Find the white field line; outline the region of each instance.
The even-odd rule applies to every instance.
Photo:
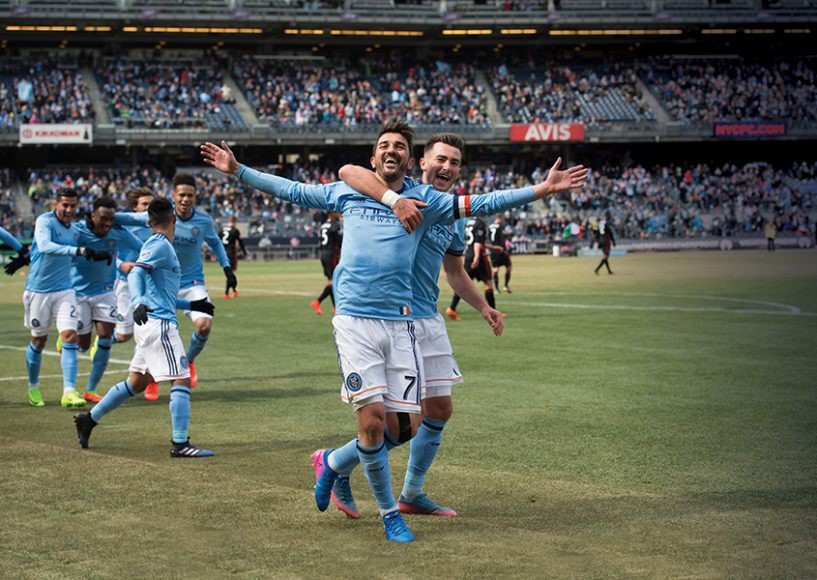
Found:
[[[539,307],[605,310],[657,311],[668,312],[708,313],[749,314],[753,315],[817,317],[817,313],[803,312],[797,308],[790,310],[735,309],[716,307],[690,307],[656,306],[607,305],[591,304],[536,302],[515,301],[511,304]]]
[[[26,352],[28,347],[23,347],[0,344],[0,349]],[[109,363],[124,365],[130,365],[130,361],[120,359],[110,358]],[[47,350],[43,350],[42,354],[47,356],[60,357],[59,353]],[[84,354],[78,354],[78,359],[91,361],[91,356]]]
[[[20,377],[4,377],[0,378],[0,381],[19,381],[28,380],[28,376],[22,376]],[[39,379],[59,378],[63,378],[63,374],[55,374],[51,375],[39,375]],[[78,373],[76,377],[89,376],[90,373]]]
[[[242,287],[240,291],[239,290],[239,295],[244,292],[264,294],[286,296],[295,296],[312,297],[314,293],[283,291],[266,289]]]

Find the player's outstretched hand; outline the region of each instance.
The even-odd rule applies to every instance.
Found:
[[[394,205],[392,210],[395,215],[409,234],[415,230],[423,220],[423,215],[419,208],[427,207],[427,203],[417,200],[401,197]]]
[[[504,317],[500,312],[490,307],[486,307],[481,313],[486,322],[490,325],[495,336],[501,336],[504,329]]]
[[[191,310],[195,311],[202,312],[209,315],[214,315],[215,306],[210,302],[205,299],[198,299],[200,300],[191,301],[190,306]]]
[[[11,276],[21,268],[29,264],[30,262],[30,256],[27,248],[22,248],[14,258],[13,258],[4,266],[4,270],[7,275]]]
[[[94,261],[106,261],[108,265],[112,265],[113,258],[112,254],[108,252],[94,252],[90,258]]]
[[[228,266],[223,269],[227,282],[227,286],[235,291],[237,288],[237,278],[230,266]]]
[[[239,168],[239,164],[235,156],[226,141],[221,141],[221,146],[208,142],[201,145],[200,150],[204,162],[212,166],[223,173],[228,174],[235,175]]]
[[[566,170],[559,170],[562,160],[560,156],[549,171],[545,183],[550,193],[557,193],[573,189],[579,189],[585,185],[589,174],[589,169],[581,165],[572,167]]]
[[[148,320],[147,312],[153,312],[153,310],[144,304],[140,304],[134,309],[133,316],[134,322],[138,325],[144,325]]]

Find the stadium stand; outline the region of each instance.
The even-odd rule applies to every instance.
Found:
[[[51,55],[44,54],[25,58],[5,59],[0,67],[0,129],[13,130],[21,123],[55,123],[92,122],[95,117],[87,83],[78,71],[78,61],[72,58],[56,58]]]
[[[783,61],[766,64],[754,64],[749,62],[706,59],[708,60],[653,62],[641,65],[640,72],[648,85],[674,119],[690,123],[710,123],[721,121],[784,119],[790,122],[817,121],[817,89],[814,60]]]
[[[229,130],[247,130],[247,125],[234,105],[235,100],[220,71],[217,66],[199,64],[189,61],[148,62],[117,58],[104,60],[97,66],[96,73],[111,116],[115,123],[129,127],[137,127],[167,129],[196,128],[208,128],[222,131]]]

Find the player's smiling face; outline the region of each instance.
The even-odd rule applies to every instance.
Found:
[[[99,207],[92,213],[91,218],[93,225],[93,231],[97,236],[102,237],[106,236],[110,231],[114,224],[115,212],[113,208]]]
[[[176,212],[179,217],[186,219],[191,215],[196,203],[196,192],[194,187],[190,185],[180,184],[175,187],[172,198],[176,205]]]
[[[387,183],[401,182],[408,170],[412,168],[414,163],[409,148],[408,141],[400,133],[386,133],[381,135],[375,147],[375,153],[370,162],[377,172]]]
[[[153,196],[146,195],[138,198],[136,205],[134,208],[134,212],[143,212],[147,211],[147,209],[151,201],[154,199]]]
[[[60,221],[67,224],[72,221],[76,213],[78,202],[78,198],[74,197],[58,197],[54,210],[57,217]]]
[[[461,171],[462,155],[460,149],[438,141],[420,160],[424,183],[431,184],[436,190],[448,192],[458,178]]]

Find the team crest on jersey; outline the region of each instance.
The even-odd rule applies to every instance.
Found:
[[[346,384],[349,389],[354,392],[358,391],[362,386],[362,377],[357,373],[353,372],[348,375],[346,379]]]
[[[146,260],[151,257],[152,253],[153,252],[149,249],[144,249],[140,254],[138,260],[142,261]]]
[[[189,365],[189,363],[187,357],[183,355],[180,359],[180,364],[183,369],[187,369]]]
[[[38,319],[34,318],[31,322],[32,327],[34,327],[36,328],[40,326],[40,322]]]
[[[197,237],[199,235],[200,231],[201,230],[197,227],[193,227],[191,231],[192,235],[195,237]]]

